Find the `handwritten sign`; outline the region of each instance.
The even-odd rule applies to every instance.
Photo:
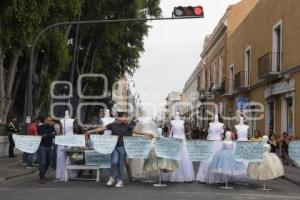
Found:
[[[35,153],[39,147],[41,140],[42,137],[40,136],[33,136],[19,135],[13,134],[13,139],[15,143],[16,149],[17,147],[20,151],[28,153]]]
[[[236,143],[235,156],[235,160],[238,161],[242,161],[257,162],[261,162],[263,159],[263,142],[253,142],[243,141],[239,141]]]
[[[289,146],[289,154],[290,158],[296,161],[296,162],[300,162],[300,141],[294,141],[290,143]]]
[[[182,140],[178,139],[161,137],[157,139],[155,145],[155,152],[157,156],[162,158],[174,160],[180,160],[180,154],[182,146]]]
[[[124,144],[127,156],[129,157],[127,158],[147,158],[150,152],[151,140],[143,138],[144,137],[124,137]]]
[[[101,154],[93,150],[86,150],[85,153],[85,164],[88,165],[96,165],[101,167],[99,168],[111,168],[111,154]]]
[[[58,145],[73,147],[85,147],[86,145],[85,140],[85,136],[83,135],[63,135],[59,136],[55,136],[55,144]]]
[[[214,142],[212,141],[198,141],[200,140],[194,141],[191,140],[186,142],[187,146],[188,155],[190,160],[193,161],[209,161],[212,159],[214,151],[213,150],[213,146]]]
[[[102,154],[111,154],[114,150],[116,146],[118,140],[118,136],[108,135],[90,135],[95,151]]]

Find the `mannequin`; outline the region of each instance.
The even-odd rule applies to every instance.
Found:
[[[222,141],[222,135],[224,132],[224,124],[219,122],[219,119],[218,114],[216,114],[213,122],[209,123],[209,126],[207,140],[213,140],[213,148],[214,154],[220,150],[221,148],[222,150],[222,144],[221,139]],[[210,162],[208,161],[202,161],[200,164],[197,176],[196,175],[196,180],[200,182],[204,182],[209,183],[209,173],[208,168],[210,164]],[[225,181],[223,177],[216,174],[214,178],[214,181],[219,183],[223,183]]]
[[[184,129],[184,121],[180,119],[180,117],[179,112],[176,112],[174,118],[175,119],[171,121],[171,129],[170,136],[168,137],[180,139],[184,142],[183,143],[181,151],[181,158],[179,162],[179,167],[176,171],[164,174],[163,176],[163,180],[165,181],[172,182],[190,182],[194,181],[194,171],[192,163],[189,159],[188,156],[186,144],[186,139]]]
[[[58,145],[57,148],[57,160],[56,175],[56,179],[60,181],[64,181],[64,175],[66,164],[67,158],[66,154],[64,150],[64,146],[60,145]],[[62,134],[65,135],[73,135],[73,127],[74,119],[71,119],[69,115],[69,113],[66,109],[65,113],[65,117],[64,118],[60,120],[62,128]],[[70,175],[71,177],[75,177],[75,171],[72,171]]]
[[[220,140],[222,139],[222,135],[224,132],[224,124],[219,122],[219,119],[218,114],[216,114],[214,120],[214,121],[209,123],[208,135],[207,140]]]
[[[225,139],[222,143],[222,149],[215,154],[211,163],[209,167],[209,183],[211,184],[215,183],[219,183],[219,177],[215,176],[217,174],[223,178],[224,180],[225,178],[226,185],[225,189],[229,189],[228,185],[227,185],[229,178],[236,176],[238,176],[244,174],[246,169],[244,163],[235,161],[234,150],[234,143],[232,140],[232,134],[230,131],[226,131]]]
[[[263,190],[269,190],[271,189],[266,189],[266,185],[265,181],[268,180],[274,179],[280,177],[284,175],[284,168],[282,163],[280,159],[276,154],[272,153],[270,153],[271,149],[271,146],[267,143],[268,141],[268,136],[264,135],[263,138],[264,147],[263,160],[262,162],[251,162],[248,167],[248,176],[252,179],[264,181],[264,185]]]
[[[115,120],[115,118],[110,117],[110,110],[108,109],[105,110],[105,114],[104,118],[101,119],[103,127],[107,126],[109,124],[114,122]],[[104,135],[110,135],[111,133],[111,131],[109,130],[105,130],[104,133]]]
[[[237,141],[248,141],[248,132],[249,126],[244,124],[244,118],[242,117],[240,117],[239,124],[234,126],[236,127],[235,128],[237,132]]]
[[[150,164],[147,164],[147,166],[145,166],[145,160],[140,158],[138,159],[132,159],[131,162],[132,175],[133,177],[138,179],[142,179],[148,182],[149,180],[151,183],[152,179],[154,180],[157,176],[157,172],[152,170]],[[158,137],[158,132],[157,126],[154,122],[152,118],[145,115],[147,114],[143,113],[141,117],[138,119],[138,123],[136,124],[135,129],[140,131],[145,132],[151,133],[154,137]],[[155,156],[154,149],[154,139],[152,139],[151,149],[149,157],[153,157]],[[134,136],[140,137],[139,136],[134,134]]]
[[[65,116],[64,118],[60,120],[62,126],[63,134],[64,135],[71,135],[75,134],[73,132],[73,127],[74,119],[71,119],[69,115],[69,111],[66,110],[65,112]]]

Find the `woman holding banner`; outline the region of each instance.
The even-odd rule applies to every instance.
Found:
[[[124,145],[123,136],[130,136],[134,133],[138,135],[142,135],[150,137],[152,140],[153,136],[153,135],[149,133],[145,133],[137,130],[127,123],[128,114],[124,112],[119,112],[117,115],[116,121],[110,124],[103,128],[98,128],[91,130],[86,133],[90,134],[91,133],[102,132],[106,130],[110,130],[111,131],[111,135],[115,135],[119,137],[118,138],[117,144],[114,150],[111,155],[111,176],[108,182],[107,181],[107,186],[113,186],[115,183],[115,187],[123,187],[124,183],[125,171],[125,163],[126,153]]]

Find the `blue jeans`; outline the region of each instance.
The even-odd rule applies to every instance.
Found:
[[[111,175],[114,179],[118,181],[119,180],[124,180],[125,174],[125,164],[126,152],[124,146],[117,146],[113,152],[112,151],[111,158]]]
[[[26,153],[27,159],[26,158],[27,162],[27,167],[32,167],[33,166],[32,163],[33,158],[34,154]]]
[[[39,174],[41,178],[44,178],[49,166],[51,162],[51,154],[52,148],[50,147],[40,146],[39,148],[40,158],[40,162],[39,169],[40,173]]]

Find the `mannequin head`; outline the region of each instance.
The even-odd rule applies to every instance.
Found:
[[[214,122],[219,122],[219,118],[218,114],[215,114]]]
[[[65,112],[65,117],[66,119],[70,118],[69,113],[69,111],[67,109]]]
[[[230,131],[226,131],[225,136],[225,140],[228,141],[232,141],[232,133]]]
[[[244,125],[244,118],[242,117],[240,117],[239,125],[240,123],[240,125]]]
[[[103,117],[108,118],[110,117],[110,113],[109,109],[106,109],[105,112],[105,116]]]
[[[176,111],[174,119],[176,120],[180,120],[180,116],[178,111],[177,113]]]
[[[266,143],[268,142],[269,138],[267,135],[264,135],[263,138],[263,142]]]

